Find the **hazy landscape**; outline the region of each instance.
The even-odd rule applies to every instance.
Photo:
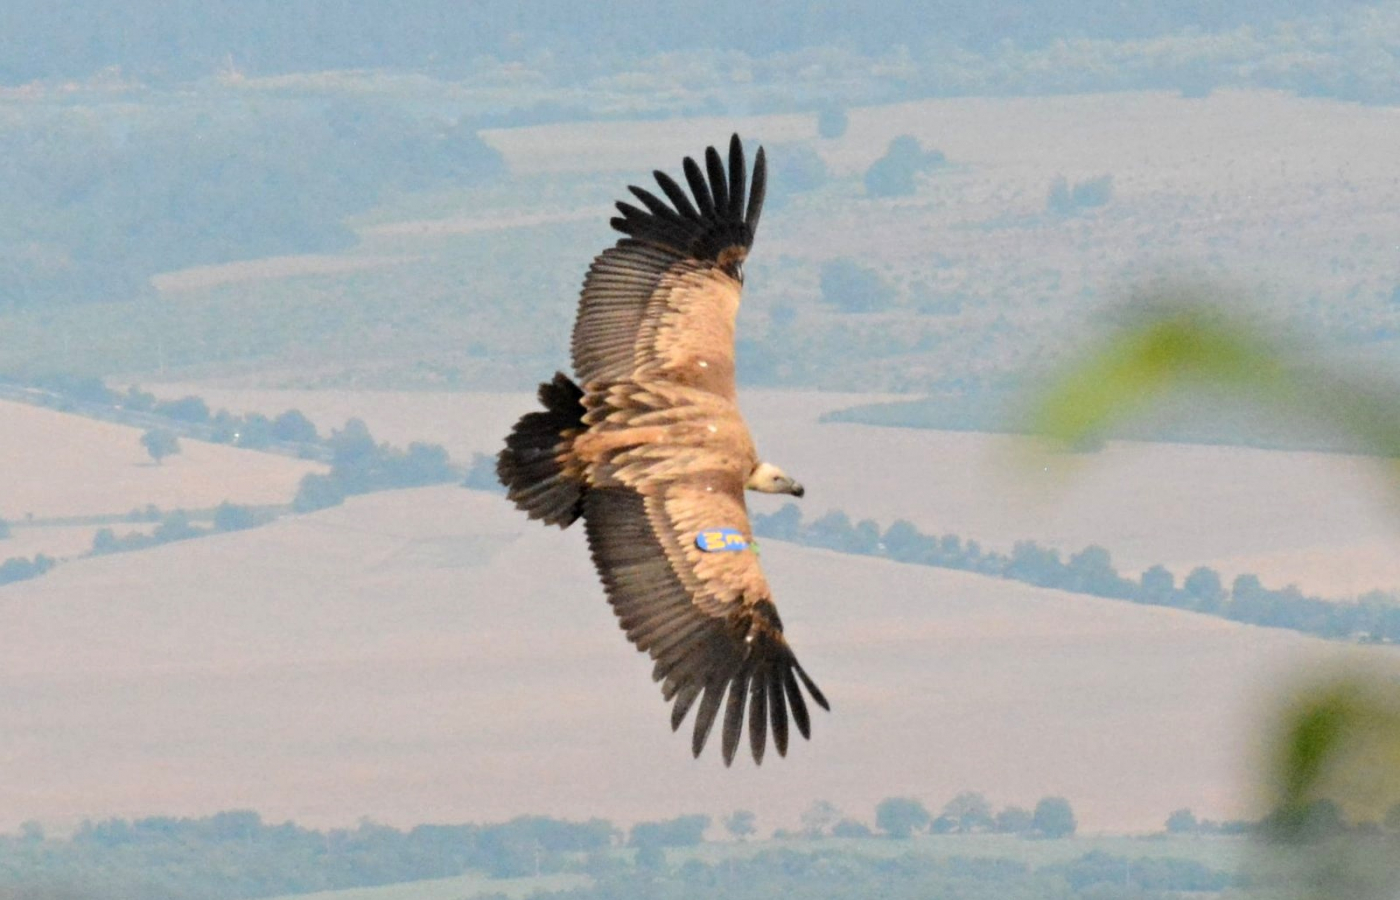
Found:
[[[1393,467],[1325,434],[1202,393],[1079,453],[1057,453],[1027,436],[1019,416],[1051,370],[1127,317],[1146,287],[1211,284],[1238,315],[1316,357],[1391,382],[1400,377],[1400,178],[1392,152],[1400,126],[1400,4],[1273,1],[1244,10],[998,2],[979,14],[892,1],[883,15],[716,6],[749,26],[719,37],[676,3],[655,14],[619,0],[590,18],[489,2],[469,11],[429,1],[393,22],[323,0],[294,15],[276,6],[26,3],[0,27],[0,288],[0,700],[0,898],[413,898],[703,896],[1285,897],[1288,879],[1255,873],[1244,834],[1272,812],[1260,772],[1280,699],[1302,679],[1367,662],[1393,666],[1400,607],[1400,514]],[[493,485],[489,460],[541,381],[564,367],[578,286],[591,257],[611,241],[611,202],[733,132],[770,154],[771,196],[747,271],[738,347],[742,406],[761,452],[807,485],[796,514],[769,496],[749,500],[766,529],[761,554],[794,647],[833,705],[783,759],[724,767],[715,746],[696,761],[605,601],[581,534],[528,523]],[[1369,609],[1376,628],[1269,615],[1274,601]],[[1399,806],[1337,821],[1364,836],[1400,832]],[[1068,833],[1029,819],[1046,799],[1073,805]],[[901,835],[890,800],[923,803],[925,817]],[[1009,817],[967,812],[969,791]],[[1027,567],[1049,559],[1061,581]],[[1110,590],[1079,577],[1109,571]]]

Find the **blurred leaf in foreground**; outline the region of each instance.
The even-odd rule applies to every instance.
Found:
[[[1400,404],[1395,403],[1393,387],[1333,371],[1294,345],[1209,303],[1209,288],[1185,287],[1134,296],[1125,328],[1093,345],[1052,376],[1035,399],[1029,418],[1030,430],[1071,447],[1092,446],[1102,440],[1115,424],[1144,410],[1169,393],[1183,388],[1210,387],[1355,436],[1367,452],[1400,458]]]
[[[1121,332],[1100,341],[1049,380],[1032,407],[1030,429],[1071,448],[1094,447],[1118,423],[1181,387],[1208,387],[1354,437],[1360,447],[1392,462],[1400,458],[1400,391],[1372,377],[1339,371],[1302,346],[1265,333],[1259,326],[1229,315],[1211,300],[1224,292],[1195,286],[1134,297],[1130,318]],[[1400,700],[1400,680],[1391,669],[1372,667],[1314,683],[1295,692],[1282,711],[1282,728],[1272,741],[1263,782],[1271,791],[1274,812],[1265,820],[1264,836],[1291,847],[1280,859],[1291,872],[1281,883],[1310,896],[1333,898],[1395,898],[1400,876]]]
[[[1263,821],[1262,837],[1283,850],[1266,858],[1274,883],[1290,885],[1294,896],[1340,900],[1394,900],[1400,881],[1400,744],[1400,680],[1377,670],[1356,670],[1344,676],[1320,682],[1295,694],[1284,707],[1281,728],[1269,745],[1273,758],[1267,772],[1272,780],[1274,812]]]
[[[1274,743],[1275,812],[1269,820],[1269,836],[1283,840],[1308,839],[1317,823],[1318,803],[1336,803],[1347,822],[1382,824],[1400,799],[1400,681],[1375,671],[1359,672],[1307,688],[1293,696],[1283,711],[1282,729]]]

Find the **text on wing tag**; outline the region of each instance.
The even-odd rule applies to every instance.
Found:
[[[740,551],[748,548],[749,544],[742,533],[732,528],[721,527],[700,530],[696,538],[696,544],[702,551],[713,552]]]

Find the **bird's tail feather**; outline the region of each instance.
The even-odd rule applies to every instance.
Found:
[[[497,459],[497,474],[512,501],[531,518],[565,528],[580,516],[586,486],[569,464],[573,439],[583,428],[582,390],[562,373],[556,373],[553,381],[540,384],[538,395],[544,410],[527,413],[515,425]]]

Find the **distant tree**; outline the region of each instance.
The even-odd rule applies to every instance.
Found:
[[[1144,571],[1141,576],[1139,596],[1143,602],[1156,605],[1170,605],[1175,593],[1175,583],[1173,574],[1159,563]]]
[[[178,439],[172,431],[162,428],[153,428],[146,431],[140,439],[142,445],[157,464],[162,464],[164,458],[181,452]]]
[[[894,304],[895,292],[875,270],[849,259],[841,258],[825,262],[820,269],[819,282],[822,301],[844,313],[866,313],[886,310]]]
[[[830,827],[840,819],[840,810],[833,804],[825,800],[816,800],[801,816],[803,834],[810,838],[817,838],[823,836]]]
[[[452,468],[447,451],[440,445],[421,442],[412,442],[405,454],[393,464],[394,473],[392,480],[393,486],[402,487],[438,484],[453,480],[458,474]]]
[[[922,557],[934,544],[934,540],[924,535],[912,523],[900,518],[890,525],[880,540],[885,546],[886,553],[893,559],[904,562],[919,562]]]
[[[1120,576],[1112,564],[1109,552],[1101,546],[1092,545],[1071,556],[1067,564],[1070,589],[1103,597],[1132,598],[1136,592],[1136,585]]]
[[[1246,573],[1239,575],[1233,580],[1230,593],[1232,600],[1238,603],[1249,603],[1261,600],[1266,598],[1267,592],[1257,575]]]
[[[848,548],[849,552],[867,555],[873,555],[879,553],[881,540],[881,532],[879,526],[874,520],[866,519],[855,524]]]
[[[681,847],[699,845],[703,840],[703,836],[710,823],[710,817],[703,815],[693,814],[659,822],[646,822],[634,824],[629,839],[629,844],[639,847],[648,845]]]
[[[91,551],[92,555],[100,555],[108,553],[117,552],[121,549],[120,543],[112,528],[101,528],[94,535]]]
[[[849,124],[848,116],[844,108],[836,105],[829,105],[821,108],[818,113],[817,124],[818,134],[825,139],[834,139],[843,136],[847,131]]]
[[[840,838],[869,838],[872,834],[871,829],[863,823],[853,819],[847,818],[837,822],[831,829],[832,836]]]
[[[151,536],[157,544],[187,539],[199,536],[204,532],[192,525],[187,514],[182,510],[175,510],[165,515]]]
[[[649,843],[638,846],[635,858],[635,865],[640,870],[656,873],[664,871],[666,867],[666,854],[662,845]]]
[[[1400,803],[1396,803],[1389,808],[1382,821],[1383,826],[1390,832],[1400,833]]]
[[[889,145],[885,154],[871,165],[863,177],[867,195],[874,197],[895,197],[912,195],[916,189],[916,176],[925,171],[946,164],[946,157],[938,150],[925,151],[917,139],[910,135],[902,135],[894,139]]]
[[[891,837],[901,839],[908,838],[913,832],[927,827],[931,819],[930,814],[920,801],[912,798],[893,797],[882,800],[876,807],[876,826]]]
[[[1193,608],[1206,612],[1218,611],[1222,607],[1227,596],[1220,576],[1215,570],[1205,567],[1197,567],[1190,572],[1183,581],[1182,589],[1189,599]]]
[[[734,837],[742,841],[755,833],[755,825],[756,815],[750,810],[736,810],[724,819],[724,825],[727,831]]]
[[[235,442],[238,446],[251,449],[260,449],[268,446],[273,442],[272,423],[267,417],[258,413],[247,413],[240,421],[235,434]]]
[[[234,505],[226,501],[217,508],[214,515],[214,527],[220,531],[236,531],[255,527],[262,523],[257,513],[249,507]]]
[[[1047,196],[1046,206],[1050,213],[1061,216],[1072,215],[1084,209],[1105,205],[1111,200],[1113,194],[1112,175],[1106,175],[1072,185],[1062,176],[1058,176],[1052,183]]]
[[[1183,808],[1172,812],[1165,821],[1166,832],[1173,834],[1195,834],[1200,828],[1200,824],[1190,809]]]
[[[207,820],[208,833],[216,841],[248,841],[256,837],[263,828],[261,817],[257,812],[250,810],[228,810],[217,812]]]
[[[1071,581],[1071,571],[1060,559],[1058,551],[1042,547],[1032,541],[1016,541],[1005,571],[1006,577],[1043,587],[1067,587]]]
[[[958,824],[955,818],[941,814],[940,816],[933,818],[928,827],[930,833],[936,835],[943,835],[956,833],[958,829]]]
[[[299,485],[298,491],[293,500],[293,509],[299,513],[307,513],[339,505],[344,501],[346,493],[339,480],[334,476],[312,473],[303,477]]]
[[[1332,799],[1322,798],[1297,807],[1277,810],[1265,818],[1259,825],[1264,833],[1287,842],[1307,843],[1327,840],[1345,832],[1347,825],[1340,806]]]
[[[210,422],[209,440],[216,443],[227,444],[233,443],[237,437],[241,421],[238,417],[226,410],[221,409],[211,417]]]
[[[40,554],[31,559],[19,557],[9,559],[0,564],[0,585],[6,584],[38,577],[50,570],[57,563],[50,557]]]
[[[148,412],[155,408],[156,398],[153,394],[142,390],[137,385],[131,385],[121,400],[121,406],[128,410],[139,412]]]
[[[830,511],[803,528],[803,541],[814,546],[830,549],[843,550],[849,546],[853,538],[854,529],[848,515],[842,510],[837,509]]]
[[[4,519],[0,517],[0,539],[5,539],[11,537],[11,528],[8,522]]]
[[[490,491],[496,493],[504,493],[504,489],[499,480],[496,473],[496,457],[476,452],[473,457],[462,484],[465,487],[476,490]]]
[[[941,815],[954,821],[959,832],[968,833],[973,831],[990,829],[994,823],[991,806],[980,792],[966,791],[957,795],[944,806]]]
[[[1113,182],[1112,175],[1108,174],[1076,184],[1071,193],[1072,200],[1078,208],[1088,208],[1106,205],[1112,199],[1113,191]]]
[[[271,421],[271,433],[273,438],[279,441],[297,443],[314,443],[320,439],[315,425],[300,411],[293,409],[284,412]]]
[[[64,373],[36,379],[35,384],[73,400],[100,406],[113,406],[119,401],[119,395],[109,389],[100,377],[76,375]]]
[[[1062,838],[1072,836],[1077,829],[1077,822],[1069,802],[1061,797],[1047,797],[1039,801],[1033,813],[1033,829],[1046,838]]]
[[[154,504],[148,504],[144,507],[140,507],[134,508],[125,515],[125,520],[131,522],[158,522],[162,517],[162,511]]]
[[[1034,829],[1034,817],[1032,812],[1022,807],[1012,805],[1001,810],[995,815],[994,830],[1000,833],[1017,834],[1028,832]]]
[[[165,417],[197,424],[203,424],[208,422],[211,416],[210,410],[203,399],[193,396],[188,396],[175,400],[158,402],[154,408],[154,412]]]
[[[333,466],[342,473],[358,472],[372,467],[379,448],[364,421],[358,418],[352,418],[347,421],[342,429],[334,430],[326,442],[332,452]]]
[[[801,512],[795,504],[787,503],[774,513],[765,515],[760,514],[755,517],[754,526],[756,531],[767,537],[791,541],[799,538],[802,525]]]

